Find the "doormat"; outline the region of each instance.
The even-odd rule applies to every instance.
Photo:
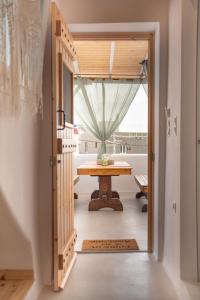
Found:
[[[135,239],[112,239],[110,240],[84,240],[82,246],[82,251],[85,252],[114,252],[133,251],[138,251],[139,249],[137,242]]]

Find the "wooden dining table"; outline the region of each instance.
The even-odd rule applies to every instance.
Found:
[[[95,162],[91,162],[85,163],[81,165],[77,168],[77,175],[83,175],[98,176],[99,185],[99,189],[92,192],[91,197],[88,208],[89,211],[94,211],[98,210],[102,208],[111,208],[117,211],[123,211],[123,207],[118,191],[112,191],[112,176],[131,175],[132,167],[126,162],[117,161],[112,165],[105,166],[99,165]]]

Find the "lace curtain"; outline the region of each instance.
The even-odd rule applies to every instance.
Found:
[[[40,0],[0,0],[0,113],[6,114],[4,113],[14,114],[18,113],[27,106],[32,112],[34,114],[42,111],[42,84],[43,52],[42,33],[40,4]]]

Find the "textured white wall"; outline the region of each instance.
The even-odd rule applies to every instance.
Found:
[[[195,72],[196,66],[196,25],[197,1],[183,0],[171,0],[170,4],[169,25],[169,68],[168,91],[168,106],[171,110],[171,121],[173,127],[173,118],[177,115],[177,136],[174,136],[172,127],[171,136],[167,136],[166,151],[166,169],[165,192],[165,232],[164,255],[163,262],[166,269],[175,286],[181,300],[199,299],[200,295],[200,288],[196,282],[197,275],[196,212],[196,197],[195,174],[196,168],[195,153],[196,143],[195,134],[196,122],[195,118],[196,100]],[[190,283],[182,281],[181,278],[190,281]],[[172,208],[175,203],[176,211]]]

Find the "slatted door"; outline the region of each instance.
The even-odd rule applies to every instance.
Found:
[[[53,171],[53,239],[53,265],[54,269],[53,276],[54,290],[58,290],[63,288],[66,282],[67,278],[74,263],[76,256],[74,249],[74,245],[76,241],[76,232],[74,228],[74,203],[73,180],[73,153],[76,147],[73,138],[73,70],[72,62],[75,55],[72,38],[66,24],[54,2],[52,5],[52,89],[53,99],[52,103],[53,145],[52,149],[53,153],[52,159]]]

